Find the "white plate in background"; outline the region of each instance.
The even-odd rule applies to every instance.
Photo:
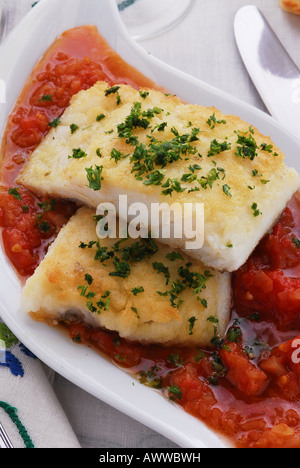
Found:
[[[33,67],[59,34],[70,28],[87,24],[96,24],[100,33],[125,60],[140,70],[147,76],[188,102],[211,106],[215,106],[225,113],[238,115],[265,134],[270,135],[273,140],[286,154],[288,164],[300,169],[300,141],[266,114],[178,70],[173,69],[151,56],[131,39],[121,22],[115,0],[41,0],[8,37],[0,49],[0,79],[6,83],[6,104],[0,104],[0,138],[3,133],[7,119],[22,88]],[[22,313],[20,306],[21,285],[3,251],[0,249],[0,315],[17,337],[46,364],[81,388],[110,405],[162,434],[182,447],[188,448],[220,448],[229,447],[228,443],[198,420],[189,415],[155,391],[137,383],[132,386],[133,378],[88,348],[74,343],[67,337],[56,330],[34,321]]]

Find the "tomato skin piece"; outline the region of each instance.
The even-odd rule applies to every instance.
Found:
[[[257,368],[244,354],[242,349],[237,343],[228,343],[220,352],[220,356],[223,362],[228,369],[226,375],[226,379],[240,391],[244,394],[250,396],[257,396],[262,394],[268,385],[268,377],[262,370]]]
[[[298,337],[283,343],[273,349],[268,359],[265,360],[260,363],[260,367],[273,379],[273,383],[279,394],[284,396],[287,400],[294,400],[299,399],[300,395],[300,335]]]

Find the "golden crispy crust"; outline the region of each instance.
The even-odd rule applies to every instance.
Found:
[[[300,0],[280,0],[280,5],[283,10],[284,8],[284,10],[294,14],[300,15]]]
[[[91,240],[97,240],[95,222],[92,218],[94,211],[84,207],[80,210],[61,231],[48,253],[34,274],[27,282],[23,291],[23,309],[35,319],[54,324],[73,314],[85,320],[87,324],[117,331],[122,337],[135,341],[168,344],[188,344],[208,345],[214,333],[214,324],[206,319],[211,316],[218,318],[218,330],[221,335],[225,332],[229,318],[231,302],[231,293],[230,274],[211,271],[212,276],[207,281],[206,288],[201,291],[200,296],[207,301],[207,308],[198,300],[191,288],[187,288],[179,297],[184,301],[178,308],[172,307],[169,296],[158,295],[157,291],[165,292],[171,288],[163,274],[153,269],[153,262],[159,262],[169,268],[171,279],[179,279],[178,268],[191,260],[183,254],[183,260],[179,259],[173,261],[166,259],[166,254],[173,251],[167,246],[159,245],[159,251],[153,255],[131,265],[130,275],[126,278],[110,276],[110,272],[114,271],[113,260],[109,259],[103,263],[94,259],[97,247],[87,248],[78,248],[81,242],[88,244]],[[78,286],[87,286],[85,274],[92,276],[93,281],[86,291],[96,293],[92,301],[94,305],[108,290],[110,301],[108,310],[102,309],[100,314],[90,311],[87,305],[88,299],[82,296]],[[203,274],[208,269],[196,261],[189,267],[191,271]],[[118,239],[101,239],[101,246],[110,250]],[[189,320],[193,317],[197,318],[191,335]],[[132,289],[142,287],[144,291],[134,295]],[[128,239],[125,245],[131,245],[133,241]]]
[[[224,115],[216,109],[183,103],[176,96],[167,96],[157,91],[148,90],[149,94],[144,100],[137,91],[123,84],[119,89],[120,103],[115,92],[106,96],[107,83],[98,82],[94,87],[75,96],[61,119],[61,124],[50,132],[43,142],[33,153],[22,171],[19,182],[35,192],[72,199],[95,208],[102,202],[112,202],[117,206],[119,194],[128,195],[128,204],[139,201],[149,205],[154,202],[181,203],[205,203],[205,238],[203,249],[188,251],[189,255],[214,268],[221,270],[234,271],[244,263],[259,241],[272,226],[299,185],[299,177],[296,171],[285,166],[283,153],[271,141],[248,123],[232,115]],[[190,144],[196,148],[196,153],[183,155],[180,159],[163,167],[157,165],[153,168],[165,170],[163,183],[169,179],[177,179],[185,190],[180,192],[173,191],[171,196],[162,194],[162,185],[146,185],[135,177],[136,173],[132,173],[133,163],[128,156],[117,162],[111,157],[112,150],[116,149],[124,155],[132,155],[135,147],[118,136],[118,125],[124,123],[136,102],[141,104],[143,112],[156,107],[163,110],[150,119],[150,127],[134,129],[132,133],[142,144],[149,145],[149,136],[165,142],[174,139],[174,128],[183,136],[198,128],[197,140]],[[88,186],[86,168],[103,165],[101,190],[95,191]],[[245,137],[256,145],[254,157],[239,157],[236,152],[243,147],[239,142]],[[198,178],[192,182],[180,181],[184,174],[191,174],[189,167],[193,165],[201,166],[195,172]],[[73,149],[81,149],[88,155],[80,159],[69,158]],[[177,240],[176,245],[171,239],[161,240],[184,250],[186,239]],[[215,142],[224,145],[221,152],[211,155],[211,148]],[[71,123],[80,127],[73,135],[70,131]],[[253,203],[257,205],[259,216],[254,216]],[[214,180],[205,186],[205,181],[213,175]],[[166,123],[165,131],[160,131],[158,126]],[[96,121],[99,114],[106,115],[102,120]],[[190,192],[195,187],[198,191]]]

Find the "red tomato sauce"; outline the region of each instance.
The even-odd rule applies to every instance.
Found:
[[[39,204],[51,202],[34,196],[22,187],[22,197],[9,195],[8,190],[18,187],[17,180],[20,171],[30,155],[50,130],[56,119],[60,117],[69,104],[71,98],[81,90],[86,90],[100,80],[105,81],[110,85],[117,83],[127,84],[136,88],[147,87],[162,89],[123,60],[98,33],[95,26],[87,26],[69,30],[58,38],[35,67],[23,90],[9,119],[1,147],[1,182],[2,188],[0,194],[0,223],[4,248],[10,260],[20,275],[25,278],[31,275],[42,259],[48,247],[59,230],[76,210],[76,206],[56,200],[55,206],[44,215],[42,227],[39,219],[41,211]]]
[[[124,340],[115,332],[89,328],[81,323],[65,323],[71,338],[76,342],[91,346],[137,377],[141,383],[159,391],[186,411],[206,423],[212,429],[227,437],[235,447],[249,448],[300,447],[300,350],[300,215],[300,195],[296,194],[271,232],[263,239],[244,266],[233,275],[233,304],[232,317],[225,338],[215,337],[207,349],[142,345]],[[2,164],[0,198],[0,222],[3,244],[8,257],[22,278],[32,275],[56,235],[77,208],[73,204],[60,200],[40,199],[16,182],[22,166],[50,129],[49,124],[61,115],[68,105],[72,96],[82,89],[87,89],[99,80],[105,80],[108,84],[125,83],[137,88],[146,87],[160,88],[120,58],[101,37],[94,27],[89,26],[67,31],[56,41],[34,69],[9,119],[2,145]]]

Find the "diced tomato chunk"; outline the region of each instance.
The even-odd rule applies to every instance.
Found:
[[[96,328],[89,328],[82,324],[71,324],[69,326],[70,335],[73,340],[84,343],[89,343],[95,346],[124,367],[132,367],[138,365],[140,361],[140,351],[138,347],[133,344],[128,343],[127,341],[119,337],[117,333],[109,333]]]
[[[268,378],[266,374],[252,363],[249,360],[244,354],[240,346],[235,343],[231,343],[220,351],[221,359],[228,369],[226,376],[227,381],[228,380],[239,390],[246,395],[257,396],[263,393],[268,383]]]

